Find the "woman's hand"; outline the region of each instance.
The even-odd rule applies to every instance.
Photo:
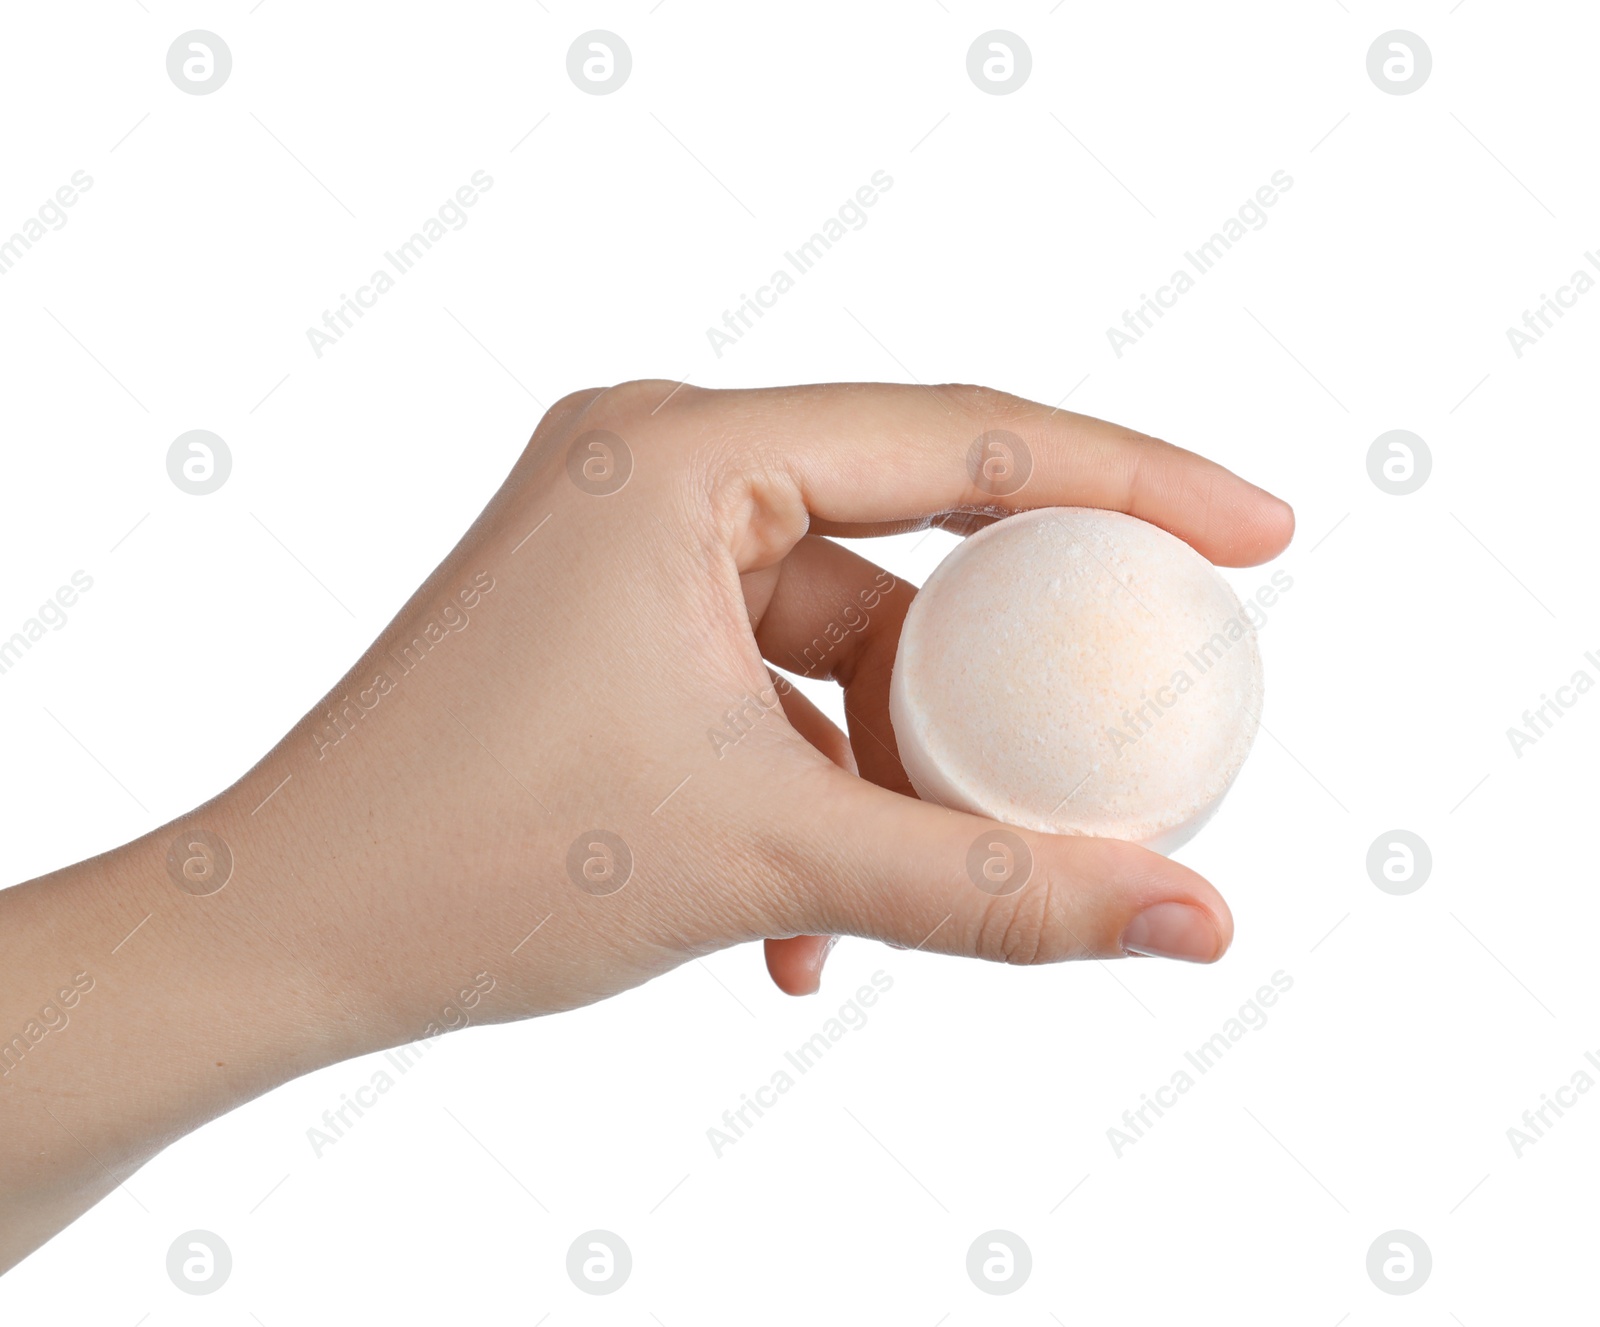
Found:
[[[897,756],[887,708],[889,674],[912,587],[820,535],[877,534],[956,519],[969,529],[1001,507],[1092,505],[1125,510],[1175,532],[1217,562],[1254,562],[1279,552],[1292,530],[1288,508],[1207,461],[1126,430],[979,389],[855,385],[725,393],[642,381],[567,398],[552,410],[489,510],[332,699],[387,677],[391,689],[342,736],[318,711],[252,776],[250,800],[293,770],[277,814],[340,870],[298,898],[302,926],[359,988],[360,1005],[407,1015],[402,1036],[468,974],[496,971],[495,1018],[564,1010],[638,984],[694,955],[755,938],[775,938],[768,961],[785,990],[814,988],[819,936],[843,933],[1010,963],[1121,955],[1128,946],[1208,962],[1228,947],[1232,920],[1217,891],[1187,868],[1128,843],[1022,834],[1034,857],[1030,881],[1015,893],[987,893],[968,876],[968,850],[992,823],[916,801]],[[975,484],[969,456],[980,435],[1000,429],[1022,438],[1033,465],[1027,484],[1003,500]],[[767,665],[840,680],[850,721],[849,743]],[[401,646],[454,601],[462,620],[408,670]]]
[[[0,1220],[18,1257],[182,1132],[272,1086],[321,1065],[460,1025],[552,1013],[604,998],[714,949],[763,937],[773,978],[788,992],[815,990],[827,937],[842,934],[1017,964],[1144,951],[1209,962],[1228,948],[1233,922],[1217,890],[1188,868],[1129,843],[1018,832],[1033,857],[1024,885],[994,893],[968,873],[969,852],[995,824],[915,799],[898,758],[886,704],[898,633],[914,589],[826,538],[942,527],[968,530],[1013,510],[1061,504],[1115,508],[1165,527],[1220,564],[1254,564],[1282,550],[1294,523],[1288,507],[1207,460],[1121,428],[979,388],[845,385],[720,392],[652,381],[575,394],[556,404],[479,520],[340,684],[245,778],[213,802],[115,853],[0,895],[5,1027],[80,969],[97,981],[57,1046],[39,1046],[0,1080],[11,1128],[0,1148]],[[843,683],[848,740],[768,666]],[[985,477],[985,433],[1019,437],[1032,467],[1020,489]]]

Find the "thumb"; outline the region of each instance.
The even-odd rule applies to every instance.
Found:
[[[895,945],[1021,964],[1142,954],[1207,963],[1220,957],[1232,942],[1232,916],[1220,894],[1198,873],[1140,845],[1109,839],[1054,835],[1019,829],[894,793],[838,771],[828,771],[822,803],[789,824],[791,867],[805,876],[794,893],[800,907],[799,930],[873,937]]]

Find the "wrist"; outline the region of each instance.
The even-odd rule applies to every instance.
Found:
[[[255,842],[223,797],[176,823],[91,860],[0,893],[0,967],[7,975],[0,999],[0,1194],[0,1269],[8,1265],[97,1201],[174,1139],[290,1078],[358,1052],[347,1021],[325,1012],[338,989],[267,936],[278,923],[264,890],[239,887],[252,877],[237,864],[222,887],[210,893],[199,863],[182,872],[196,851],[177,857],[176,879],[167,859],[172,842],[205,843],[194,831],[200,821],[250,858]]]
[[[106,1025],[139,1061],[127,1067],[135,1079],[176,1089],[166,1105],[187,1129],[286,1080],[361,1051],[340,1011],[348,1003],[296,920],[297,903],[257,831],[229,793],[150,834],[49,879],[70,933],[93,939],[84,958],[106,995]]]

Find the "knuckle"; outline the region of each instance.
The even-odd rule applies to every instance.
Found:
[[[730,854],[729,873],[750,910],[747,919],[764,935],[806,933],[817,926],[820,914],[833,912],[830,899],[847,867],[825,841],[798,834],[785,816],[770,821],[762,820],[746,828]]]
[[[769,805],[778,809],[757,819],[743,833],[741,857],[758,891],[767,935],[839,933],[892,935],[895,931],[896,902],[892,891],[885,889],[871,866],[829,827],[843,821],[859,780],[833,764],[785,724],[777,724],[763,738],[780,758],[769,763],[769,772],[777,775],[763,785]]]
[[[1030,403],[1009,393],[980,384],[948,383],[934,386],[932,390],[936,398],[950,410],[968,418],[981,428],[987,428],[1016,419],[1033,408]]]
[[[684,403],[706,394],[705,389],[693,388],[682,382],[642,378],[605,387],[593,387],[566,394],[545,412],[513,473],[518,478],[550,477],[592,433],[611,434],[622,443],[621,449],[611,444],[606,454],[620,453],[628,470],[643,453],[651,454],[651,466],[659,473],[678,473],[693,466],[698,445],[694,430],[672,426]]]
[[[788,553],[807,530],[810,519],[800,487],[787,470],[730,448],[710,447],[703,456],[699,477],[704,512],[721,542],[734,549],[741,569],[750,570],[773,565]]]
[[[606,389],[599,387],[589,387],[568,393],[552,405],[545,413],[541,421],[541,426],[547,423],[558,422],[579,411]]]
[[[535,452],[548,445],[550,439],[560,435],[572,420],[580,416],[585,407],[605,389],[592,387],[568,393],[545,410],[531,437],[526,450],[530,453]]]
[[[592,427],[609,429],[626,437],[630,431],[639,432],[651,418],[656,418],[669,401],[700,390],[675,381],[655,379],[640,379],[623,382],[605,389],[594,396],[585,413],[584,422]]]
[[[1051,953],[1051,920],[1055,912],[1054,887],[1049,877],[1041,871],[1015,894],[993,898],[981,913],[975,948],[978,958],[1015,965],[1032,965],[1060,955]]]
[[[583,411],[604,389],[589,388],[567,394],[546,410],[524,448],[511,476],[512,484],[524,482],[543,472],[559,453],[575,420],[581,418]]]

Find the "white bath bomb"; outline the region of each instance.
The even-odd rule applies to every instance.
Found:
[[[1173,534],[1122,513],[1080,508],[1044,508],[1007,517],[965,539],[933,572],[907,613],[892,676],[890,711],[902,763],[921,798],[1033,830],[1126,839],[1169,853],[1199,830],[1228,790],[1252,746],[1263,696],[1263,678],[1254,627],[1231,588],[1205,558]]]

